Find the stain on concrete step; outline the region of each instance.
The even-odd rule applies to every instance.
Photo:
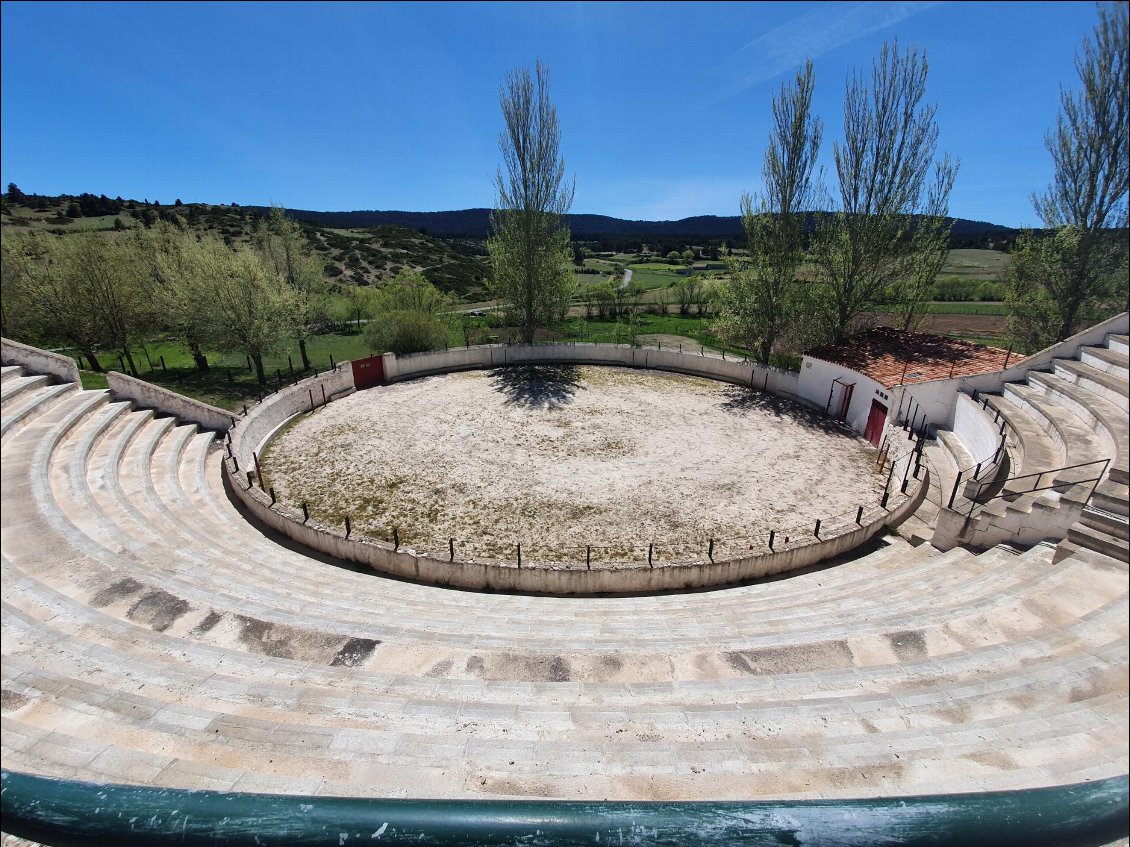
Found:
[[[898,659],[904,662],[920,660],[928,657],[928,652],[924,634],[919,630],[907,630],[885,634],[885,636]]]
[[[21,693],[4,688],[0,692],[0,711],[6,712],[18,710],[31,701],[32,699]]]
[[[103,608],[140,591],[144,586],[136,580],[128,577],[117,581],[102,589],[89,600],[89,605],[95,608]]]
[[[568,660],[561,655],[527,655],[508,653],[483,656],[476,655],[469,658],[466,664],[467,672],[482,680],[491,681],[545,682],[566,682],[572,679],[572,669]]]
[[[734,670],[753,675],[766,675],[844,669],[853,667],[853,657],[846,641],[838,640],[778,647],[725,652],[721,655]]]
[[[211,610],[210,610],[204,618],[195,626],[191,632],[191,636],[199,636],[207,633],[212,629],[223,619],[223,615]]]
[[[345,643],[336,653],[329,664],[334,667],[354,667],[364,662],[381,642],[379,640],[364,638],[354,637],[348,639]]]
[[[164,632],[191,609],[188,602],[160,589],[153,589],[142,597],[125,613],[131,621],[145,625],[158,632]]]

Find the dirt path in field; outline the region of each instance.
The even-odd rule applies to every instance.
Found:
[[[385,538],[397,526],[402,545],[446,555],[452,537],[459,560],[512,561],[521,541],[524,562],[583,564],[587,545],[592,545],[593,566],[646,559],[648,543],[653,543],[656,563],[702,559],[710,537],[716,539],[716,558],[764,548],[767,531],[810,533],[814,519],[854,513],[856,505],[877,501],[884,479],[874,473],[870,446],[821,415],[769,395],[708,380],[670,374],[601,367],[545,366],[436,376],[363,391],[327,406],[284,431],[268,449],[264,465],[283,503],[309,502],[313,517],[339,525],[349,513],[355,532]]]

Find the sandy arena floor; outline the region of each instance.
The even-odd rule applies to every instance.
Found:
[[[402,545],[448,555],[448,538],[455,538],[457,560],[513,562],[520,541],[524,564],[583,564],[590,544],[593,567],[647,560],[648,543],[654,543],[654,564],[704,560],[709,539],[715,538],[715,561],[763,549],[770,528],[782,536],[810,534],[816,518],[853,515],[858,504],[876,505],[885,481],[874,468],[874,452],[862,439],[802,406],[748,389],[682,375],[604,367],[544,366],[436,376],[362,391],[295,420],[269,446],[263,465],[281,501],[292,504],[308,501],[313,518],[340,526],[348,513],[355,533],[387,539],[395,525]]]

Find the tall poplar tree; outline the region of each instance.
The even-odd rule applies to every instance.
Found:
[[[1061,89],[1061,109],[1055,129],[1045,137],[1055,168],[1054,182],[1041,194],[1034,194],[1031,202],[1050,233],[1024,233],[1014,247],[1007,299],[1012,307],[1009,325],[1013,341],[1028,351],[1066,338],[1094,322],[1126,307],[1127,285],[1127,205],[1130,152],[1128,148],[1128,72],[1130,44],[1127,4],[1115,3],[1098,6],[1099,19],[1091,39],[1086,37],[1075,59],[1082,90]]]
[[[792,82],[783,84],[772,102],[773,126],[762,166],[763,191],[756,196],[742,195],[742,220],[749,242],[749,262],[744,266],[731,260],[731,281],[722,289],[719,317],[715,325],[727,340],[753,351],[758,361],[768,364],[775,342],[794,325],[801,299],[796,276],[805,255],[806,211],[811,210],[815,197],[813,178],[822,135],[822,121],[810,113],[815,80],[811,60]]]
[[[838,191],[835,214],[819,215],[812,254],[818,273],[814,311],[826,338],[837,341],[852,333],[856,319],[879,303],[910,294],[903,282],[915,275],[914,298],[923,299],[940,267],[936,260],[948,247],[949,228],[946,214],[957,163],[947,155],[934,163],[938,134],[935,106],[922,104],[928,70],[925,56],[913,49],[902,52],[896,42],[884,44],[868,79],[858,70],[848,81],[844,111],[844,140],[833,145]]]
[[[492,272],[490,287],[495,296],[508,302],[522,329],[522,340],[531,344],[537,326],[552,323],[563,318],[575,287],[570,234],[564,217],[573,204],[574,184],[564,182],[565,167],[559,153],[560,131],[556,110],[549,97],[549,70],[538,61],[533,76],[526,67],[511,73],[499,96],[506,127],[498,142],[506,170],[498,169],[495,180],[498,202],[491,216],[491,232],[488,243]]]

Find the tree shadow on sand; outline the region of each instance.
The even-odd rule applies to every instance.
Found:
[[[750,411],[761,411],[781,420],[788,419],[805,428],[830,435],[856,437],[856,433],[844,424],[818,411],[798,402],[753,389],[736,386],[728,386],[724,391],[725,400],[719,405],[723,410],[735,414],[740,414]]]
[[[491,374],[492,387],[506,397],[506,403],[545,410],[552,410],[571,403],[579,385],[579,369],[572,365],[530,365],[506,367],[494,370]]]

